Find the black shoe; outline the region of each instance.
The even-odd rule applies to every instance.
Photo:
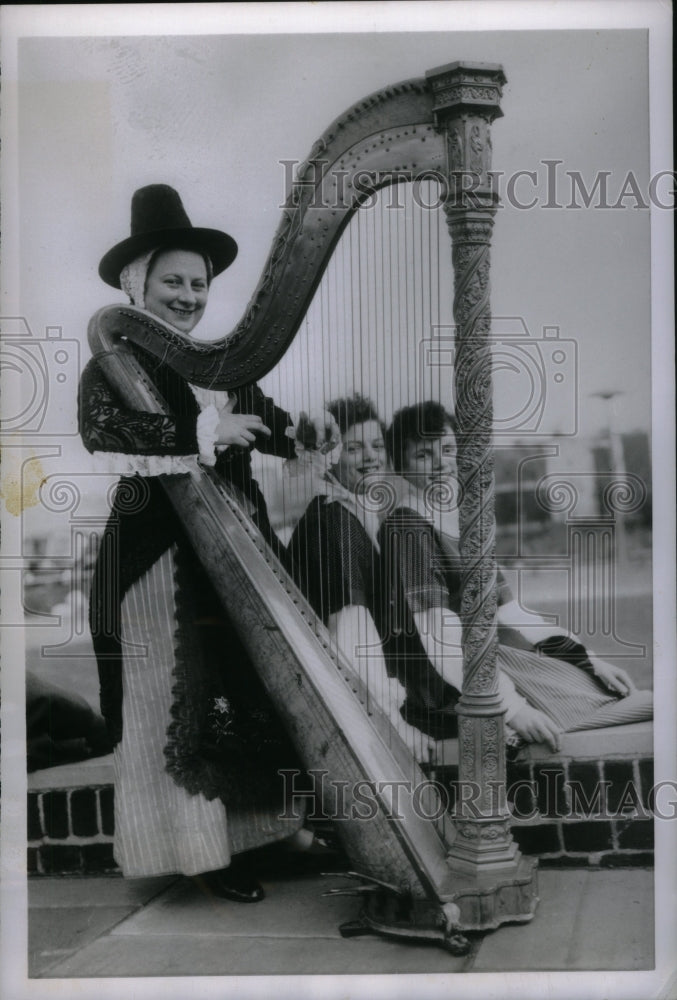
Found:
[[[231,867],[205,873],[197,877],[199,881],[203,882],[207,890],[214,895],[237,902],[246,903],[254,903],[262,900],[266,897],[263,888],[253,876],[246,871]]]

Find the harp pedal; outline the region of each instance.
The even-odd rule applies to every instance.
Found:
[[[386,883],[354,872],[333,873],[338,876],[361,880],[362,884],[351,888],[327,890],[323,896],[351,895],[362,897],[363,905],[357,918],[340,924],[339,931],[342,937],[347,938],[376,934],[394,940],[416,944],[429,943],[439,945],[452,955],[464,956],[470,951],[471,941],[456,929],[461,912],[454,903],[441,904],[430,900],[414,898],[408,893]]]

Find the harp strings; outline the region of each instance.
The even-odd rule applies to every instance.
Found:
[[[422,181],[417,186],[402,184],[397,187],[398,197],[390,208],[389,189],[380,190],[376,204],[364,206],[355,213],[338,243],[296,337],[275,369],[260,382],[262,389],[295,414],[301,409],[317,411],[329,400],[356,391],[371,397],[382,416],[388,423],[396,409],[431,398],[452,409],[452,369],[448,350],[441,358],[424,348],[441,339],[441,347],[448,348],[452,330],[451,310],[453,289],[450,245],[441,211],[436,206],[435,182]]]
[[[264,392],[297,418],[301,411],[318,415],[329,401],[358,394],[369,398],[386,427],[398,409],[428,400],[438,401],[453,412],[452,321],[453,277],[450,246],[437,185],[432,179],[413,184],[403,184],[377,192],[351,219],[336,247],[300,329],[283,360],[260,382]],[[282,469],[280,460],[263,457],[255,460],[255,474],[265,495],[272,526],[285,545],[318,486],[318,471],[293,460]],[[394,696],[383,682],[380,691],[371,693],[397,725],[398,709],[387,701]],[[359,655],[349,657],[364,684],[369,680],[369,650],[361,649]],[[328,609],[320,605],[318,617],[327,620]],[[307,539],[306,555],[318,539]],[[428,739],[420,734],[421,755]]]

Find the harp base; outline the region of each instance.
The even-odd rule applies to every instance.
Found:
[[[504,923],[527,922],[533,918],[538,902],[537,859],[519,855],[512,868],[471,874],[463,871],[454,872],[453,890],[445,897],[460,909],[460,916],[455,925],[459,931],[486,931],[496,929]]]

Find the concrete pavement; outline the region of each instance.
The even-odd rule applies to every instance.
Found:
[[[192,881],[178,877],[134,880],[113,877],[35,878],[29,879],[29,976],[44,978],[265,975],[308,974],[502,972],[525,970],[643,970],[653,968],[653,871],[645,869],[595,870],[550,868],[539,871],[540,904],[531,924],[506,926],[488,934],[474,936],[469,955],[455,958],[436,946],[401,944],[376,937],[340,938],[339,924],[356,916],[359,901],[351,897],[328,898],[320,895],[327,887],[346,883],[311,872],[271,872],[261,880],[267,892],[266,900],[254,905],[235,904],[204,895]]]

